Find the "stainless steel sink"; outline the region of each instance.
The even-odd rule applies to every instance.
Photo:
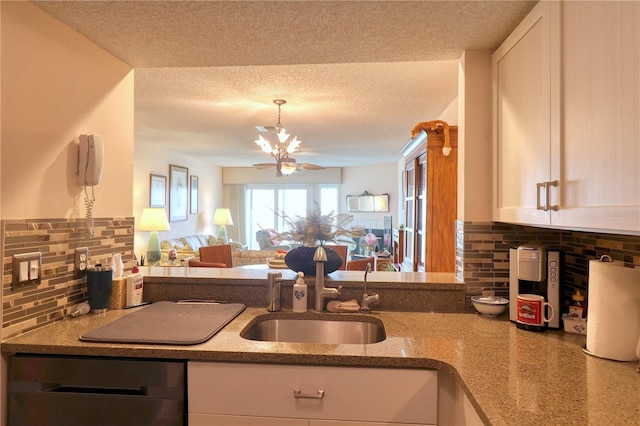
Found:
[[[294,314],[290,316],[275,316],[271,314],[258,317],[245,327],[240,334],[244,339],[261,341],[280,342],[337,344],[368,344],[380,342],[386,339],[386,334],[383,322],[376,318],[360,315],[304,314],[304,316]]]

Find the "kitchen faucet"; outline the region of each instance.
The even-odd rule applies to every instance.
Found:
[[[376,304],[380,303],[380,296],[376,293],[372,293],[370,296],[367,292],[367,276],[370,271],[371,273],[371,264],[367,263],[365,267],[364,282],[364,291],[361,305],[360,312],[365,313],[370,313],[371,311],[370,306],[376,305]]]
[[[314,254],[313,260],[316,264],[315,296],[315,310],[318,312],[323,312],[325,305],[325,300],[338,299],[342,285],[337,288],[326,288],[324,285],[324,264],[327,260],[326,252],[323,246],[318,246]]]

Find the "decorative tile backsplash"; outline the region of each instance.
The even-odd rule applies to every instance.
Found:
[[[85,278],[73,279],[73,267],[75,247],[89,247],[89,264],[109,262],[114,253],[121,253],[127,271],[133,265],[134,217],[121,218],[98,218],[94,220],[94,236],[88,239],[85,219],[31,219],[2,221],[3,261],[2,302],[3,306],[2,331],[3,340],[63,318],[73,306],[87,299]],[[556,230],[491,222],[471,222],[457,221],[457,245],[456,274],[465,281],[468,309],[472,310],[469,300],[471,295],[479,294],[483,288],[494,288],[498,294],[508,294],[509,264],[509,248],[526,243],[537,243],[561,250],[564,256],[563,290],[566,301],[576,288],[587,289],[588,261],[607,253],[615,260],[640,265],[640,236],[632,236]],[[12,290],[12,255],[38,251],[42,253],[41,283],[36,286],[26,287],[17,291]]]
[[[126,269],[130,269],[133,264],[134,217],[125,218],[94,218],[93,237],[87,237],[86,219],[27,219],[2,221],[3,255],[2,300],[2,339],[5,340],[13,336],[62,318],[71,307],[87,299],[86,290],[86,278],[74,279],[73,274],[75,247],[89,247],[89,266],[98,263],[110,263],[113,253],[121,253]],[[12,290],[12,255],[31,252],[42,252],[41,284],[28,286],[15,291]]]
[[[568,302],[575,289],[587,290],[588,284],[588,261],[606,254],[619,261],[640,265],[640,236],[595,233],[550,229],[493,222],[471,222],[457,221],[456,272],[458,277],[465,280],[467,299],[476,294],[480,294],[483,288],[492,288],[500,295],[508,295],[509,267],[509,249],[522,244],[533,243],[544,245],[561,251],[563,255],[562,291],[564,300]]]

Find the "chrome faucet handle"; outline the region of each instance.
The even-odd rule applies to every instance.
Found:
[[[370,294],[364,293],[362,302],[360,310],[361,313],[370,313],[371,311],[370,306],[372,306],[376,305],[380,302],[380,298],[379,294],[375,293]]]

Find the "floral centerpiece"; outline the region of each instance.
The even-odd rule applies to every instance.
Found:
[[[280,211],[275,212],[284,220],[289,230],[277,234],[277,239],[300,242],[302,246],[288,252],[285,258],[286,265],[291,269],[297,272],[303,272],[307,275],[315,275],[316,266],[313,257],[317,244],[324,246],[327,253],[327,261],[324,269],[327,274],[339,269],[342,264],[342,257],[325,244],[331,242],[338,243],[342,241],[346,243],[354,236],[359,236],[363,233],[347,228],[353,219],[351,215],[336,215],[332,212],[325,215],[321,214],[319,207],[307,211],[306,216],[299,216],[291,217]]]
[[[317,207],[313,209],[308,210],[306,216],[299,216],[291,217],[280,211],[275,212],[284,220],[289,230],[278,234],[278,239],[283,240],[295,241],[300,243],[304,246],[312,247],[318,244],[323,245],[327,242],[336,242],[356,236],[361,234],[346,227],[353,221],[353,216],[341,214],[336,216],[333,211],[325,215],[320,214],[320,209]]]

